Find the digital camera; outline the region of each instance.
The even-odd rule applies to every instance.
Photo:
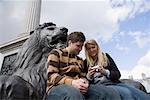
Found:
[[[95,69],[96,72],[100,71],[99,70],[99,66],[97,65],[92,67],[91,68],[91,69]]]

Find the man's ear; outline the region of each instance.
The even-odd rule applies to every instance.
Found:
[[[70,44],[72,43],[70,39],[68,42],[68,45],[72,45]]]

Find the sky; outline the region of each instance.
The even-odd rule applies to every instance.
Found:
[[[145,73],[147,77],[150,77],[150,22],[149,17],[150,19],[150,0],[42,0],[41,16],[40,23],[48,22],[52,22],[59,26],[63,26],[68,28],[69,32],[78,31],[82,31],[85,35],[87,39],[95,39],[99,44],[102,50],[107,53],[112,57],[122,74],[121,78],[127,78],[132,75],[134,79],[141,79],[141,73]],[[29,0],[0,0],[0,44],[7,42],[14,39],[22,33],[25,13],[28,6]],[[80,56],[84,58],[84,53],[82,50]]]

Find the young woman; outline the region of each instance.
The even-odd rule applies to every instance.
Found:
[[[126,100],[146,100],[150,99],[150,96],[147,96],[149,95],[141,91],[130,86],[124,84],[119,81],[120,76],[121,76],[120,72],[117,67],[115,63],[111,57],[110,58],[109,54],[102,52],[98,44],[95,40],[87,40],[85,43],[85,52],[86,58],[84,62],[86,67],[87,67],[87,74],[86,76],[88,80],[89,80],[91,84],[102,85],[103,85],[107,87],[112,87],[110,88],[117,90],[120,95],[121,99]]]

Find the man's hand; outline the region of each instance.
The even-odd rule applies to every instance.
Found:
[[[86,80],[82,79],[76,79],[78,80],[73,80],[72,82],[72,86],[73,86],[78,89],[79,89],[81,93],[85,94],[87,92],[89,84]]]

